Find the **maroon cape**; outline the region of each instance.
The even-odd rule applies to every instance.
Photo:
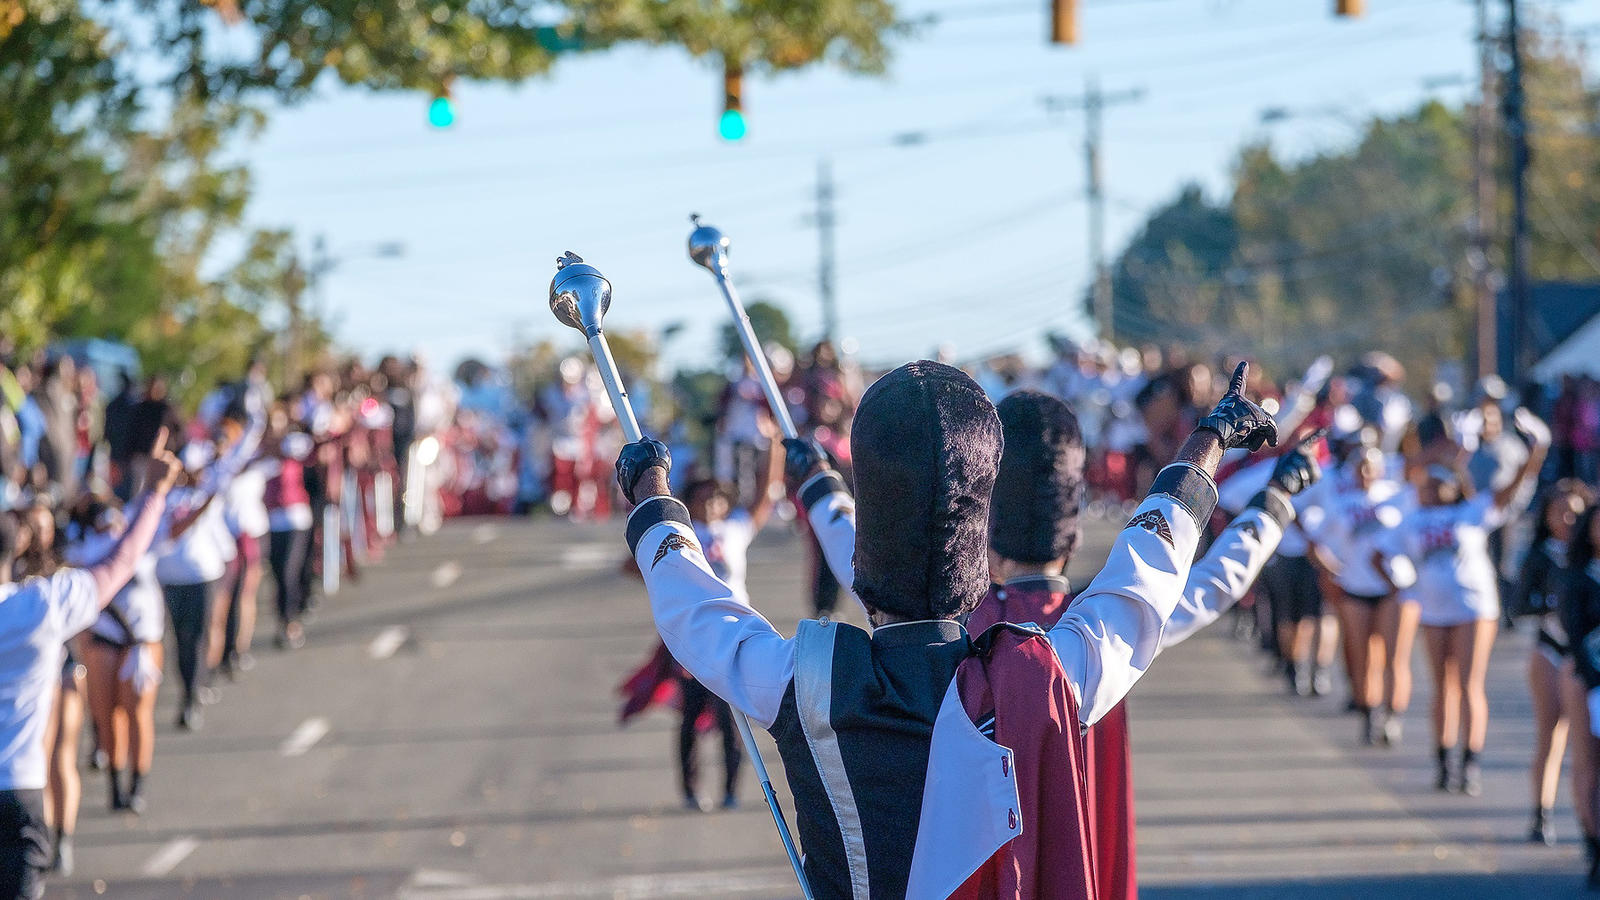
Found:
[[[1093,900],[1097,898],[1086,767],[1076,701],[1049,640],[1036,632],[1002,626],[983,634],[975,643],[976,653],[957,668],[957,685],[964,709],[975,724],[994,718],[994,740],[1012,751],[1023,833],[1006,843],[955,892],[951,900]]]
[[[1134,796],[1126,703],[1119,703],[1087,732],[1084,754],[1091,825],[1089,836],[1094,858],[1097,900],[1133,900],[1137,899]],[[1043,583],[1008,586],[994,585],[968,620],[968,633],[981,634],[998,622],[1034,623],[1046,628],[1053,627],[1071,601],[1066,593],[1048,590]]]

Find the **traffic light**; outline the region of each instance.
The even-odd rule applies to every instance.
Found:
[[[1050,0],[1051,22],[1050,43],[1071,45],[1078,43],[1078,0]]]
[[[731,62],[725,62],[724,83],[724,103],[718,126],[719,135],[724,141],[735,142],[745,137],[747,129],[742,106],[742,66]]]
[[[1361,17],[1364,13],[1364,0],[1335,0],[1335,16],[1349,18]]]
[[[453,124],[455,116],[451,97],[446,93],[442,93],[435,96],[430,103],[428,109],[428,121],[431,126],[440,129],[446,128]]]

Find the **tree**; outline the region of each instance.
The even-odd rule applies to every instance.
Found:
[[[251,237],[244,257],[215,282],[200,273],[220,236],[240,229],[249,191],[248,173],[220,152],[233,139],[246,138],[264,121],[258,103],[300,101],[327,79],[378,90],[446,91],[458,79],[517,81],[548,72],[560,54],[628,41],[682,47],[695,56],[721,55],[757,71],[781,71],[818,63],[878,72],[888,56],[884,38],[895,29],[888,0],[752,0],[704,4],[694,0],[234,0],[138,0],[110,7],[81,0],[0,0],[0,96],[7,98],[0,131],[0,329],[26,351],[60,335],[97,335],[127,340],[143,351],[151,368],[182,367],[196,389],[265,340],[304,276],[287,235]],[[311,339],[326,335],[319,323],[304,321],[301,331]]]
[[[1265,141],[1243,147],[1235,164],[1231,193],[1221,201],[1209,201],[1191,185],[1153,215],[1112,267],[1118,333],[1140,340],[1180,341],[1201,352],[1226,353],[1247,345],[1281,372],[1326,351],[1349,359],[1369,349],[1384,349],[1400,359],[1418,381],[1431,377],[1435,362],[1465,356],[1474,315],[1468,259],[1473,211],[1471,123],[1474,111],[1427,102],[1406,114],[1367,121],[1353,145],[1303,158],[1286,158]],[[1594,278],[1600,271],[1600,249],[1593,223],[1600,220],[1600,95],[1589,83],[1582,56],[1556,33],[1530,41],[1527,77],[1533,127],[1533,276],[1544,279]],[[1504,267],[1504,230],[1495,238],[1491,263]],[[1509,192],[1502,191],[1499,227],[1509,222]]]
[[[793,354],[798,348],[786,310],[772,302],[758,298],[745,308],[753,330],[764,347],[775,344],[784,348]],[[736,364],[744,355],[743,345],[735,327],[731,322],[721,326],[719,344],[724,359],[730,364]]]

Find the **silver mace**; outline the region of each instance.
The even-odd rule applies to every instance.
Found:
[[[728,267],[728,252],[732,242],[714,226],[702,224],[698,215],[691,215],[691,220],[695,227],[688,239],[688,249],[691,260],[707,269],[713,275],[728,306],[748,360],[756,370],[770,408],[785,438],[797,438],[798,434],[766,355],[753,330],[747,313],[732,283]]]
[[[603,320],[611,301],[611,284],[599,271],[568,250],[556,263],[557,271],[550,286],[549,306],[558,321],[584,334],[625,437],[630,442],[641,440],[642,434],[603,332]],[[812,900],[813,896],[804,872],[800,856],[786,822],[748,720],[742,712],[734,708],[733,717],[741,736],[747,756],[751,759],[779,835],[805,899]],[[793,426],[785,412],[781,420],[786,427],[786,434],[793,435]],[[749,322],[744,318],[744,331],[749,349]],[[762,359],[762,369],[772,378]]]

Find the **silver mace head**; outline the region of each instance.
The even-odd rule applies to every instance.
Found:
[[[697,214],[690,217],[696,227],[688,238],[688,247],[690,258],[696,263],[706,268],[715,274],[724,274],[731,242],[722,232],[713,226],[700,223],[700,218]]]
[[[551,283],[549,294],[550,309],[559,321],[590,336],[600,333],[605,315],[611,302],[611,284],[599,271],[568,250],[556,263],[557,271]]]

